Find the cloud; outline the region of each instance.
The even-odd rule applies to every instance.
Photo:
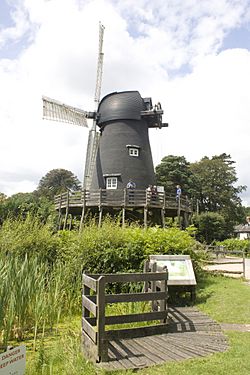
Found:
[[[155,165],[167,154],[184,155],[190,161],[198,160],[205,155],[209,156],[226,152],[235,160],[241,183],[250,185],[247,169],[249,133],[249,51],[242,49],[222,50],[223,40],[233,30],[246,25],[249,20],[248,1],[228,0],[214,0],[198,2],[193,0],[179,1],[117,0],[77,0],[21,0],[11,3],[15,13],[13,26],[0,31],[0,48],[7,45],[12,40],[25,40],[22,50],[17,53],[14,59],[7,59],[0,53],[0,98],[1,102],[0,119],[1,128],[0,149],[0,191],[10,193],[32,189],[49,170],[56,168],[69,169],[82,179],[88,133],[87,129],[42,120],[41,96],[46,95],[87,110],[92,110],[96,74],[99,19],[105,25],[104,46],[104,65],[102,95],[115,91],[135,89],[140,91],[143,96],[151,96],[154,102],[161,101],[165,112],[164,120],[170,123],[170,128],[159,130],[150,130]],[[12,173],[7,180],[6,172]]]

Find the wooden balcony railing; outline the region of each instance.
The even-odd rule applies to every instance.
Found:
[[[76,207],[115,207],[119,208],[127,207],[125,208],[142,207],[168,209],[179,209],[191,212],[191,207],[190,202],[185,198],[176,199],[175,195],[167,195],[163,192],[157,192],[157,194],[153,194],[149,191],[145,190],[140,190],[118,189],[114,190],[108,189],[100,189],[98,190],[86,190],[75,192],[66,192],[55,197],[55,207],[57,210],[65,208]]]

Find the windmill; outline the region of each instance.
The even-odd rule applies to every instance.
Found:
[[[92,126],[89,132],[84,174],[83,189],[89,189],[91,185],[92,176],[95,163],[96,155],[98,149],[99,137],[100,133],[96,131],[96,125],[97,111],[100,100],[103,68],[103,57],[104,55],[102,51],[103,45],[104,26],[99,22],[99,45],[97,69],[96,85],[95,89],[94,104],[94,112],[88,112],[78,108],[73,107],[53,99],[43,96],[43,119],[68,123],[79,126],[88,127],[87,119],[92,119],[93,121]]]
[[[101,213],[104,206],[110,210],[122,207],[125,218],[125,209],[135,210],[144,206],[144,212],[149,208],[146,190],[150,185],[155,185],[155,176],[148,132],[150,128],[160,128],[169,126],[162,122],[163,111],[159,103],[153,107],[151,97],[142,98],[138,91],[131,91],[113,92],[100,99],[103,64],[103,43],[104,27],[100,22],[99,27],[99,47],[95,93],[95,106],[94,111],[90,112],[64,104],[53,99],[43,97],[43,118],[87,127],[87,119],[92,119],[93,123],[89,132],[83,186],[82,219],[84,215],[85,206],[90,208],[99,210],[101,219]],[[129,180],[133,180],[138,194],[138,200],[131,200],[127,195],[126,189]],[[156,206],[154,202],[152,207],[164,210],[164,197]],[[64,207],[68,213],[69,203],[68,197]],[[71,209],[78,209],[72,205]],[[102,191],[105,197],[103,202]]]

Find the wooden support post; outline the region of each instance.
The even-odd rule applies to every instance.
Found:
[[[85,209],[86,201],[85,203],[86,196],[85,191],[86,193],[85,188],[82,192],[82,200],[83,200],[82,204],[83,204],[82,208],[82,212],[80,221],[79,232],[82,230],[83,222],[85,213]]]
[[[69,214],[70,218],[69,226],[69,230],[73,229],[72,228],[73,219],[73,215],[71,214]]]
[[[147,217],[148,209],[145,205],[144,207],[144,229],[147,229]]]
[[[61,226],[61,220],[62,214],[61,210],[62,200],[62,194],[61,192],[60,197],[59,209],[58,218],[58,230],[60,230]]]
[[[105,338],[105,276],[101,276],[97,281],[97,344],[99,360],[103,362],[108,361],[108,342]]]
[[[162,222],[162,226],[165,230],[166,225],[165,224],[165,211],[163,207],[161,210],[161,218]]]
[[[178,206],[177,210],[178,224],[180,228],[181,226],[181,219],[180,215],[181,213],[181,200],[180,196],[178,196],[177,201]]]
[[[67,229],[66,228],[68,216],[69,210],[69,191],[67,191],[67,203],[65,216],[63,230]]]
[[[122,226],[124,229],[125,225],[126,211],[126,203],[127,189],[124,189],[123,196],[123,200],[122,215]]]
[[[102,218],[103,211],[102,204],[102,189],[100,189],[99,192],[99,217],[98,228],[102,227],[101,226]]]
[[[101,228],[102,219],[103,209],[101,206],[99,209],[99,217],[98,228]]]
[[[125,213],[126,211],[124,206],[122,209],[122,228],[125,228]]]

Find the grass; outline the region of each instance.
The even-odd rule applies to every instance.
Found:
[[[196,302],[198,308],[209,315],[218,322],[229,323],[250,323],[250,286],[245,283],[240,279],[236,279],[220,276],[207,275],[199,284],[198,296]]]
[[[54,333],[46,332],[44,340],[40,341],[36,353],[31,348],[28,352],[27,370],[25,375],[74,375],[78,374],[91,375],[107,375],[112,373],[100,369],[84,359],[81,352],[80,322],[81,317],[77,315],[74,319],[66,320],[58,326],[58,334]],[[202,358],[187,360],[177,363],[173,362],[136,371],[137,375],[204,375],[208,374],[217,375],[246,375],[250,374],[250,332],[242,332],[226,331],[229,340],[230,348],[226,353],[219,353]],[[213,318],[220,322],[241,323],[250,323],[250,304],[249,300],[250,292],[250,288],[241,281],[220,276],[206,276],[199,284],[197,299],[197,306],[202,310]],[[114,375],[129,375],[134,372],[129,371],[117,371]]]

